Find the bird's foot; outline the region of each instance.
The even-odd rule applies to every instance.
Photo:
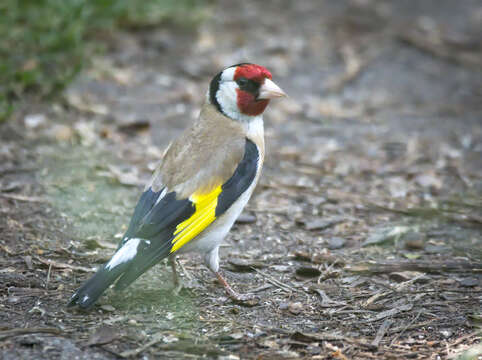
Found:
[[[233,290],[220,273],[216,271],[216,275],[219,281],[223,286],[229,298],[236,303],[247,306],[254,306],[259,304],[260,300],[258,297],[253,294],[249,293],[244,294],[240,294]]]
[[[183,288],[184,288],[182,281],[177,281],[176,283],[175,281],[173,288],[171,289],[171,293],[176,296],[178,296]]]
[[[240,294],[236,292],[232,291],[232,293],[227,291],[229,297],[232,301],[241,305],[250,306],[255,306],[259,304],[260,300],[260,298],[255,295],[251,293]]]

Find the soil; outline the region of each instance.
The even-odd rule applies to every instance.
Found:
[[[287,359],[295,358],[334,359],[447,359],[463,355],[474,360],[482,354],[480,340],[482,285],[482,7],[478,1],[435,0],[420,2],[392,1],[218,1],[209,19],[194,32],[167,26],[111,35],[106,53],[92,60],[92,64],[57,102],[28,105],[11,120],[0,125],[0,357],[4,359],[105,359],[130,358]],[[170,267],[162,262],[120,294],[110,290],[89,313],[64,307],[74,290],[112,255],[144,185],[167,143],[196,118],[211,76],[223,67],[244,61],[262,64],[272,71],[274,79],[291,97],[271,104],[265,116],[267,151],[264,173],[251,201],[221,248],[221,266],[234,289],[257,294],[260,302],[250,307],[231,302],[197,255],[180,257],[184,287],[179,295],[173,295]]]

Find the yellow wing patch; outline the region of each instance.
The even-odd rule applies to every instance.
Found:
[[[218,200],[218,196],[221,192],[221,184],[215,188],[215,189],[208,193],[201,193],[203,194],[194,193],[189,199],[195,204],[195,211],[192,216],[181,223],[177,225],[174,235],[176,235],[172,241],[171,253],[175,252],[200,233],[216,219],[215,212]]]

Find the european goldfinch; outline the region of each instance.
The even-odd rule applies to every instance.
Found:
[[[199,118],[174,141],[170,144],[136,206],[128,228],[112,258],[97,271],[95,275],[74,293],[68,305],[78,305],[82,308],[88,308],[93,305],[107,288],[115,282],[115,290],[124,289],[155,264],[168,257],[173,270],[175,284],[179,285],[175,267],[175,255],[193,251],[202,254],[206,266],[212,270],[231,298],[240,301],[247,300],[249,296],[238,295],[228,284],[219,271],[219,259],[218,252],[220,244],[247,203],[259,178],[264,158],[264,128],[262,115],[270,99],[285,96],[284,92],[273,82],[271,73],[265,68],[255,64],[243,63],[227,67],[212,79]]]

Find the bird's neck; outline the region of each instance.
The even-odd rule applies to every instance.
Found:
[[[246,134],[247,137],[252,138],[250,137],[264,138],[264,124],[263,117],[264,116],[261,115],[254,117],[248,121],[241,121],[242,126],[245,130]]]

